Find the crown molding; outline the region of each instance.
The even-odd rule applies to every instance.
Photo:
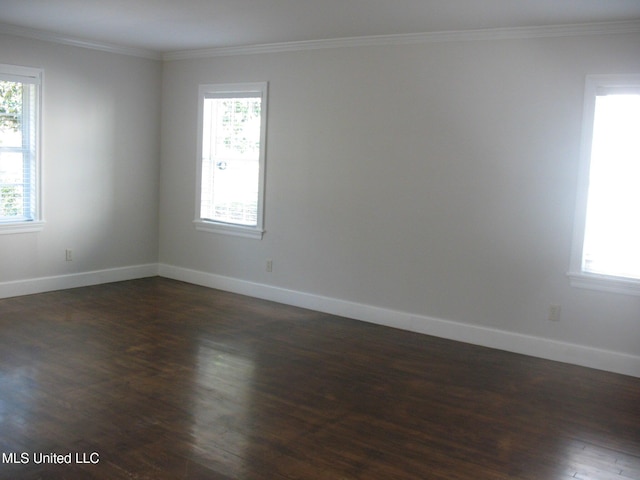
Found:
[[[640,20],[630,21],[546,26],[520,27],[433,32],[427,33],[382,35],[292,42],[275,43],[254,45],[210,48],[169,52],[162,54],[162,60],[169,61],[187,59],[240,55],[291,52],[336,48],[372,46],[385,46],[451,42],[459,42],[560,37],[566,37],[592,35],[636,33],[640,32]]]
[[[54,43],[113,53],[158,60],[162,60],[161,53],[151,50],[141,48],[117,45],[78,38],[47,31],[18,26],[0,23],[0,34],[5,34],[9,35],[29,38]]]
[[[42,30],[0,23],[0,34],[4,34],[29,38],[66,45],[156,60],[171,61],[175,60],[226,56],[292,52],[336,48],[375,46],[386,46],[452,42],[459,42],[580,36],[590,35],[640,33],[640,20],[629,21],[545,26],[520,27],[450,31],[407,34],[382,35],[290,42],[186,50],[161,53],[153,50],[93,41]]]

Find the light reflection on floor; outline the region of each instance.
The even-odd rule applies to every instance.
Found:
[[[207,341],[200,344],[197,351],[196,387],[193,393],[193,424],[192,433],[194,442],[194,454],[211,464],[219,465],[222,474],[239,479],[242,475],[244,454],[249,447],[248,430],[248,410],[250,403],[248,388],[252,383],[255,367],[253,360],[230,350],[228,346]]]
[[[30,368],[22,367],[13,369],[8,373],[4,372],[0,372],[0,384],[2,387],[0,391],[0,427],[5,432],[12,432],[15,438],[17,442],[20,435],[29,424],[29,412],[32,407],[31,403],[35,397],[35,390],[34,383],[31,379]],[[10,408],[10,406],[18,406],[18,408]]]

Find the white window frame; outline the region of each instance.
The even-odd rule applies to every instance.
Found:
[[[630,278],[594,273],[583,270],[583,247],[585,232],[587,209],[590,166],[596,97],[600,90],[629,89],[637,90],[640,86],[640,74],[621,74],[617,75],[590,75],[586,77],[585,87],[581,149],[578,185],[570,267],[568,274],[572,287],[586,288],[610,292],[640,296],[640,280]]]
[[[10,234],[25,233],[41,231],[44,225],[42,206],[41,175],[41,154],[42,118],[43,88],[42,88],[44,73],[43,69],[39,68],[0,64],[0,80],[5,80],[33,84],[36,88],[34,118],[28,119],[35,129],[33,150],[34,156],[32,163],[30,186],[31,194],[32,218],[27,220],[21,219],[0,221],[0,234]]]
[[[197,150],[196,199],[194,224],[196,229],[202,231],[258,239],[262,239],[264,232],[264,201],[266,156],[267,102],[268,82],[256,82],[254,83],[215,84],[200,85],[198,93],[198,131]],[[214,221],[200,217],[201,205],[203,158],[202,160],[203,144],[203,107],[205,98],[211,98],[229,96],[235,95],[246,96],[251,93],[261,97],[261,125],[260,140],[257,221],[256,226],[250,226]]]

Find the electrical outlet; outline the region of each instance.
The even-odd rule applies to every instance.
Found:
[[[66,249],[65,254],[66,261],[68,262],[72,261],[72,250],[70,249]]]
[[[548,312],[548,320],[556,322],[559,321],[560,317],[561,308],[560,305],[550,305]]]
[[[273,261],[270,259],[269,258],[266,262],[266,271],[268,272],[272,272],[273,270]]]

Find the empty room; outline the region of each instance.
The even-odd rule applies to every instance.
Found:
[[[640,480],[640,3],[636,0],[196,0],[172,1],[0,0],[0,480],[138,479],[301,480],[503,480]]]

